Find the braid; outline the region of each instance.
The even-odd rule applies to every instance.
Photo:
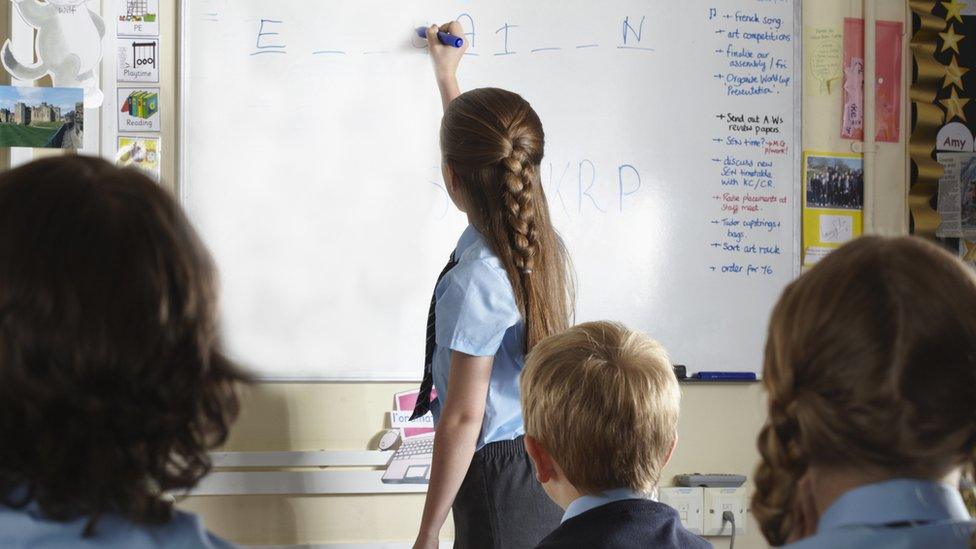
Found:
[[[500,261],[511,284],[516,304],[524,323],[524,353],[545,337],[566,329],[572,314],[573,298],[571,269],[567,252],[549,217],[548,204],[539,174],[545,146],[542,125],[536,113],[523,98],[511,92],[494,88],[482,88],[467,92],[456,98],[446,109],[441,128],[441,146],[444,161],[454,173],[471,222],[483,235]]]
[[[501,162],[504,168],[504,195],[507,222],[510,228],[510,237],[516,266],[523,275],[530,275],[534,267],[538,244],[535,209],[532,188],[535,170],[525,153],[514,147],[512,153]]]
[[[756,491],[753,496],[751,505],[752,511],[767,541],[775,547],[786,544],[797,525],[793,511],[796,503],[796,488],[807,469],[807,461],[803,456],[796,442],[798,427],[793,408],[795,403],[784,407],[772,405],[770,409],[770,418],[760,432],[757,445],[762,459],[755,473]]]

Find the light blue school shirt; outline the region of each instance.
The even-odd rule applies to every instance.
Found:
[[[432,361],[433,380],[439,396],[431,407],[435,422],[439,420],[443,405],[449,398],[448,385],[452,350],[479,357],[494,356],[482,429],[477,444],[478,449],[489,443],[513,439],[525,433],[520,405],[519,376],[524,364],[524,326],[511,284],[499,258],[493,252],[481,234],[472,226],[468,226],[459,239],[454,255],[457,265],[444,276],[435,288],[435,348]]]
[[[627,489],[610,489],[594,495],[584,495],[571,502],[565,511],[561,521],[563,523],[575,517],[593,509],[619,501],[633,499],[648,499],[646,495]]]
[[[843,494],[820,517],[816,533],[812,536],[786,547],[793,549],[847,549],[876,547],[890,549],[912,548],[967,549],[976,524],[969,515],[958,489],[942,483],[909,479],[897,479],[860,487]]]
[[[82,537],[88,518],[81,518],[64,522],[58,522],[46,518],[40,513],[36,504],[31,503],[22,509],[13,509],[0,505],[0,546],[4,549],[69,549],[182,549],[186,548],[205,549],[233,549],[233,545],[210,534],[195,515],[176,511],[171,521],[165,524],[152,526],[138,525],[117,515],[105,515],[96,524],[94,537]]]

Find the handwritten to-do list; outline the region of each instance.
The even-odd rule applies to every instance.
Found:
[[[714,219],[709,221],[718,229],[715,240],[709,244],[719,254],[709,269],[717,273],[746,276],[773,276],[777,267],[773,257],[792,253],[792,248],[781,244],[784,232],[790,234],[794,228],[787,220],[785,228],[782,211],[794,209],[794,180],[782,176],[796,166],[792,148],[792,115],[781,108],[755,108],[758,98],[787,94],[792,96],[794,84],[793,33],[785,31],[783,18],[754,6],[753,9],[727,8],[710,8],[708,14],[709,26],[714,28],[716,53],[725,66],[714,76],[717,88],[727,96],[723,111],[715,114],[713,148],[717,154],[711,159],[719,175],[713,198],[718,206]]]
[[[353,379],[414,379],[423,356],[424,322],[433,282],[468,221],[450,200],[443,182],[438,140],[441,111],[426,44],[413,30],[439,21],[460,20],[469,46],[458,73],[462,90],[494,85],[526,97],[543,121],[547,142],[540,177],[553,220],[572,255],[577,281],[577,321],[610,317],[649,332],[692,370],[759,370],[765,320],[779,291],[797,273],[797,176],[798,64],[794,1],[781,0],[667,1],[502,0],[340,1],[184,0],[183,20],[181,182],[185,203],[221,269],[226,343],[232,354],[260,375],[276,378]]]

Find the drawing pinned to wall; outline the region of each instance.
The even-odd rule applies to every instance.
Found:
[[[117,165],[124,167],[135,167],[145,172],[158,181],[160,177],[160,167],[161,163],[160,152],[160,139],[155,137],[119,136],[118,141],[118,150],[116,158]]]
[[[84,90],[80,88],[55,88],[0,86],[0,147],[21,147],[79,149],[83,147],[84,125]]]
[[[902,37],[902,22],[878,21],[876,25],[876,82],[875,86],[876,100],[876,140],[882,142],[898,142],[900,135],[901,111]],[[863,140],[864,78],[864,24],[862,19],[847,18],[844,25],[843,50],[843,113],[841,138]]]
[[[804,152],[803,265],[808,266],[815,264],[832,250],[861,235],[863,223],[863,160],[860,155],[839,153]]]
[[[118,36],[159,36],[159,23],[158,19],[159,9],[159,0],[119,0]]]
[[[156,132],[160,131],[159,100],[159,88],[118,88],[119,119],[118,130],[124,132],[141,132],[145,131]]]
[[[118,65],[117,73],[119,82],[148,82],[155,83],[159,82],[159,39],[120,38],[118,42],[118,51],[117,55]]]
[[[806,93],[813,95],[832,95],[839,86],[843,72],[843,33],[839,27],[805,27],[804,45],[809,54],[805,56],[806,66]]]
[[[104,22],[98,15],[87,8],[87,0],[49,0],[43,4],[32,0],[12,0],[20,17],[29,25],[36,29],[35,48],[38,62],[22,62],[13,53],[10,40],[5,41],[0,54],[3,66],[16,79],[30,82],[51,74],[54,87],[84,88],[84,108],[99,108],[105,98],[97,83],[98,67],[102,57],[102,40],[105,34]]]

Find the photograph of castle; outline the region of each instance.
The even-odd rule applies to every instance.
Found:
[[[21,147],[79,149],[83,147],[84,124],[83,88],[56,88],[0,86],[0,147]]]

